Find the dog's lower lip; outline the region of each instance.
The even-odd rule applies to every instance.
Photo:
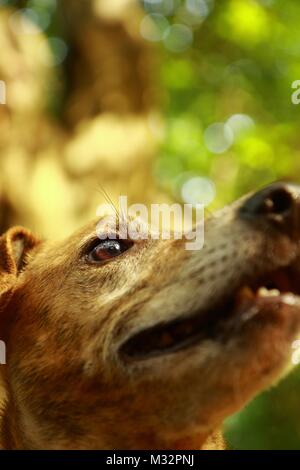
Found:
[[[272,301],[280,300],[283,294],[287,293],[295,297],[300,294],[298,283],[292,268],[288,267],[268,273],[254,282],[250,282],[245,285],[239,287],[227,300],[223,299],[212,309],[207,311],[198,311],[188,317],[173,320],[167,323],[160,323],[136,334],[127,340],[120,348],[120,353],[125,360],[142,360],[173,353],[189,348],[199,343],[203,340],[208,339],[222,338],[223,332],[227,323],[232,323],[239,318],[248,318],[241,313],[247,311],[247,307],[254,304],[256,300],[262,297],[272,297]],[[299,272],[296,277],[299,278]]]

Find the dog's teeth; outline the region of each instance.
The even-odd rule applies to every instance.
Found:
[[[258,291],[258,296],[263,297],[267,297],[278,296],[280,295],[280,291],[276,289],[271,289],[269,290],[265,287],[261,287]]]
[[[257,295],[262,297],[264,296],[268,296],[269,294],[269,292],[267,288],[263,287],[259,288],[259,289],[257,293],[259,294]]]

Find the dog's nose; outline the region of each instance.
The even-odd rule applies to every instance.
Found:
[[[261,190],[250,197],[243,205],[240,210],[240,216],[247,219],[256,220],[260,222],[275,226],[287,235],[294,239],[300,239],[300,186],[286,183],[275,183]]]

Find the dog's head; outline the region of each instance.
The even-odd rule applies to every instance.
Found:
[[[203,249],[196,251],[185,250],[185,240],[124,240],[98,237],[96,230],[97,220],[60,243],[39,242],[25,230],[16,228],[3,235],[0,242],[0,338],[7,342],[7,364],[6,377],[10,409],[16,427],[22,430],[18,445],[27,447],[108,448],[171,447],[201,444],[208,434],[228,416],[239,409],[256,394],[279,378],[291,358],[291,344],[300,330],[300,311],[298,262],[300,231],[300,188],[278,183],[239,201],[217,213],[205,223],[205,243]]]

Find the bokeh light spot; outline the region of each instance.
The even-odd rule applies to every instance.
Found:
[[[186,0],[186,7],[187,11],[193,15],[202,17],[203,18],[207,17],[209,13],[209,7],[206,1],[204,0]]]
[[[174,0],[144,0],[144,10],[150,13],[157,13],[168,16],[172,15],[174,12],[175,5],[174,4]]]
[[[164,39],[164,44],[167,49],[172,52],[178,53],[184,51],[190,47],[193,41],[193,33],[191,29],[187,26],[182,24],[174,24],[169,27],[165,34]]]
[[[221,123],[214,123],[207,127],[204,133],[204,141],[207,148],[210,152],[218,154],[224,152],[229,149],[232,144],[234,140],[234,135],[231,129],[227,124]]]
[[[28,34],[28,35],[40,33],[42,30],[47,28],[50,22],[49,15],[45,14],[45,16],[39,14],[32,9],[26,8],[28,9],[21,9],[15,12],[10,16],[9,23],[11,28],[15,34]]]
[[[162,40],[165,34],[169,27],[169,23],[167,19],[163,15],[154,13],[155,14],[150,14],[145,16],[141,22],[140,27],[140,32],[143,38],[153,42],[157,42]]]
[[[68,48],[66,43],[61,39],[57,37],[49,37],[48,40],[52,54],[48,55],[44,55],[44,47],[40,47],[40,53],[39,58],[43,64],[50,67],[59,65],[63,62],[66,57],[68,52]]]
[[[244,135],[250,131],[254,129],[255,125],[253,119],[249,116],[245,114],[234,114],[227,120],[226,124],[231,130],[233,134],[235,139]]]
[[[187,179],[183,184],[181,190],[181,196],[184,202],[191,204],[194,206],[197,204],[202,204],[207,207],[214,199],[216,195],[216,189],[214,183],[208,178],[197,176]]]

